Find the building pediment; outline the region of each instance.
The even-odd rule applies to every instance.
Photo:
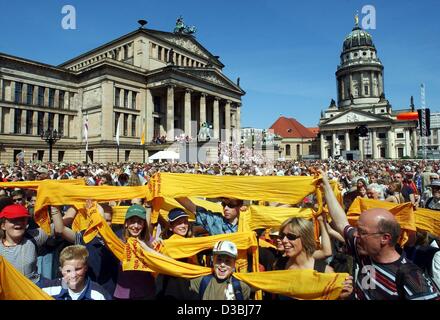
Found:
[[[162,34],[158,37],[166,41],[170,42],[180,47],[200,56],[201,56],[206,59],[209,59],[210,57],[200,45],[192,39],[188,37],[183,37],[179,35],[167,34]]]
[[[221,86],[227,89],[235,91],[239,91],[242,95],[246,93],[238,86],[222,74],[218,72],[214,69],[207,70],[190,68],[179,68],[179,71],[184,73],[188,75],[213,84],[219,86]]]
[[[353,123],[378,122],[382,122],[386,121],[387,122],[392,121],[392,119],[379,115],[367,112],[356,110],[349,110],[329,119],[327,119],[321,124],[330,125],[346,124]]]

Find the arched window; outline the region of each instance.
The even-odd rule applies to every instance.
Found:
[[[287,144],[286,147],[286,156],[290,156],[291,154],[291,148],[289,144]]]

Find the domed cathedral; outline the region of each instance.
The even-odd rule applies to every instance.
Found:
[[[354,28],[345,38],[340,56],[340,63],[335,74],[337,83],[337,103],[332,99],[327,109],[322,112],[319,124],[320,136],[321,159],[342,157],[346,159],[366,159],[416,157],[417,149],[416,121],[396,121],[396,114],[415,109],[411,99],[411,106],[403,110],[392,110],[392,106],[385,97],[384,84],[384,67],[378,57],[376,48],[371,35],[360,27],[358,18],[356,15]]]

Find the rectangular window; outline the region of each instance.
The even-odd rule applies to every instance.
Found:
[[[121,106],[120,105],[120,93],[121,89],[119,88],[115,88],[115,98],[114,105],[117,107]]]
[[[159,96],[154,96],[153,98],[154,108],[154,112],[156,113],[160,113],[161,99]]]
[[[62,136],[64,133],[64,118],[65,116],[61,114],[59,114],[58,123],[58,131]]]
[[[64,103],[65,95],[65,91],[59,91],[59,107],[60,109],[64,109]]]
[[[28,110],[26,113],[26,134],[30,135],[31,133],[32,135],[33,119],[33,111]]]
[[[126,90],[124,90],[124,107],[128,107],[128,95],[130,93]]]
[[[125,150],[125,162],[128,162],[130,158],[130,150]]]
[[[137,94],[136,92],[132,92],[132,98],[131,105],[132,109],[136,109],[136,100]]]
[[[378,138],[383,139],[387,138],[386,137],[386,133],[382,132],[379,132],[378,134]]]
[[[29,105],[33,104],[33,97],[34,85],[32,85],[28,84],[27,89],[27,96],[26,103]]]
[[[365,86],[364,87],[365,95],[369,95],[369,89],[367,85]]]
[[[343,135],[338,135],[338,140],[343,141],[345,140],[345,136]]]
[[[37,131],[38,135],[41,135],[44,131],[44,112],[38,112],[37,121]]]
[[[19,134],[17,133],[21,133],[21,122],[22,110],[18,109],[15,109],[14,118],[14,133]]]
[[[49,99],[48,104],[49,102],[49,107],[53,108],[54,106],[55,90],[56,89],[49,89]]]
[[[128,136],[128,114],[124,114],[123,125],[123,134],[124,136]]]
[[[404,133],[397,133],[396,135],[398,139],[403,139],[404,137]]]
[[[54,129],[54,115],[53,113],[49,113],[48,122],[48,129],[50,130]]]
[[[158,52],[157,59],[160,60],[162,59],[162,47],[160,46],[158,46]]]
[[[134,137],[136,136],[136,116],[132,115],[132,121],[131,136]]]
[[[44,106],[44,98],[45,88],[43,87],[39,87],[38,90],[38,103],[36,103],[40,106]]]
[[[17,103],[22,103],[22,95],[23,83],[19,82],[16,82],[15,85],[15,91],[14,102]]]
[[[64,158],[65,151],[58,151],[58,162],[62,162]]]

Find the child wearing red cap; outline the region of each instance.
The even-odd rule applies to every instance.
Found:
[[[41,228],[31,230],[27,230],[28,222],[30,216],[27,209],[23,206],[19,204],[11,204],[5,206],[0,213],[0,255],[4,257],[19,271],[36,284],[40,281],[41,276],[37,273],[37,250],[46,243],[48,236]]]

